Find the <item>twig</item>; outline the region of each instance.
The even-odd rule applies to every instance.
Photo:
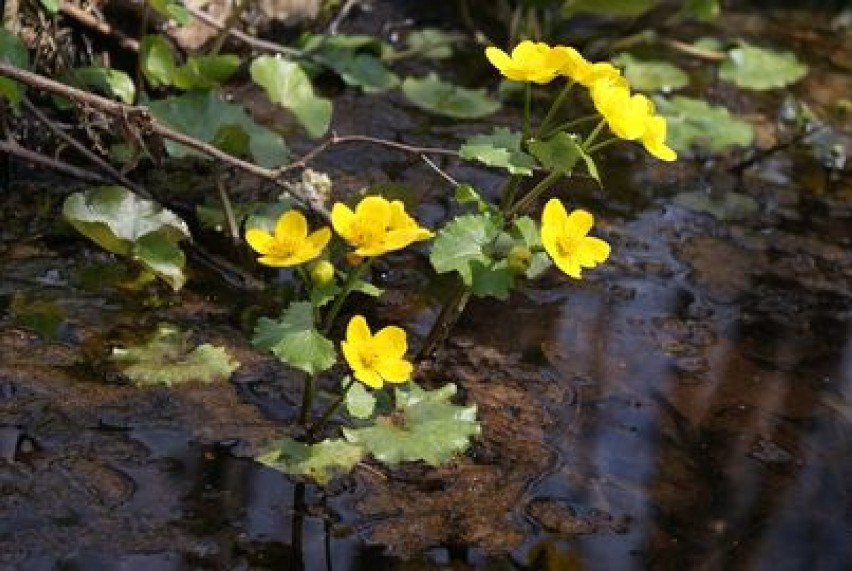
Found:
[[[0,141],[0,152],[15,156],[31,163],[68,174],[74,177],[91,182],[102,183],[107,182],[101,175],[63,162],[41,154],[26,148],[22,147],[16,143],[8,141]]]
[[[236,245],[240,242],[239,228],[234,211],[225,186],[222,180],[222,173],[217,170],[215,180],[223,210],[229,236]]]
[[[334,35],[337,34],[338,29],[343,20],[347,17],[349,13],[358,1],[359,0],[346,0],[346,1],[329,25],[326,32],[330,35]]]
[[[139,52],[139,42],[135,39],[128,37],[120,31],[114,28],[107,23],[98,19],[78,6],[68,2],[60,2],[60,11],[64,14],[84,25],[89,27],[97,31],[106,36],[110,36],[116,38],[121,47],[135,52]]]
[[[128,179],[103,159],[61,129],[25,97],[23,103],[26,109],[48,128],[54,135],[72,147],[78,152],[87,158],[117,182],[128,188],[143,197],[150,198],[150,193],[146,190]]]
[[[228,30],[228,35],[245,43],[251,47],[266,52],[281,53],[293,57],[304,57],[305,53],[300,50],[264,40],[254,37],[236,28],[232,28]],[[188,4],[184,4],[184,8],[192,15],[200,21],[209,26],[223,32],[226,28],[225,24],[221,23],[208,14]]]
[[[664,39],[664,44],[676,50],[687,54],[696,57],[710,61],[717,62],[724,61],[727,57],[725,53],[710,50],[701,48],[673,39]]]
[[[460,183],[454,179],[452,177],[439,167],[425,154],[420,154],[421,159],[437,173],[454,187],[460,186]]]

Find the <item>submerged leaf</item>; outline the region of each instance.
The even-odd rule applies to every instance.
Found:
[[[756,90],[767,90],[775,88],[780,88],[798,81],[807,74],[807,66],[799,61],[795,54],[791,52],[776,52],[772,50],[757,47],[741,41],[739,47],[729,50],[727,57],[718,70],[720,79],[732,82],[742,88]]]
[[[406,39],[406,44],[411,52],[416,53],[422,57],[433,59],[445,59],[452,56],[452,46],[460,41],[464,38],[460,34],[449,32],[434,28],[425,28],[418,30],[412,30],[408,35]]]
[[[266,451],[255,459],[260,463],[287,474],[306,476],[311,478],[321,485],[326,485],[337,473],[348,473],[362,458],[365,452],[363,447],[348,442],[342,439],[328,439],[312,445],[298,442],[290,438],[286,438],[273,442]]]
[[[336,355],[333,343],[316,330],[314,323],[313,306],[310,302],[293,302],[282,314],[278,322],[264,317],[258,320],[252,340],[254,346],[272,351],[282,361],[311,375],[315,375],[332,367],[336,361]]]
[[[734,146],[748,147],[752,144],[754,133],[750,124],[732,115],[727,108],[720,106],[711,106],[706,101],[679,96],[669,99],[655,98],[659,113],[666,118],[668,128],[667,143],[678,152],[687,152],[693,147],[700,147],[716,153],[720,153]]]
[[[402,85],[403,92],[410,101],[421,108],[437,114],[455,118],[479,118],[493,113],[500,108],[500,102],[489,98],[483,89],[467,89],[442,80],[433,72],[423,78],[406,78]]]
[[[223,348],[205,344],[189,349],[188,344],[189,334],[169,324],[161,324],[150,341],[138,346],[126,348],[114,348],[111,358],[128,378],[136,385],[146,385],[163,384],[169,386],[191,381],[212,382],[225,380],[240,366]]]
[[[476,418],[476,405],[467,407],[455,405],[450,402],[457,390],[453,383],[432,391],[425,390],[410,382],[407,389],[395,389],[396,412],[391,416],[377,418],[375,425],[357,429],[343,428],[344,435],[349,442],[363,445],[377,459],[387,464],[393,465],[403,462],[421,460],[432,466],[439,466],[467,449],[472,438],[480,434],[481,427]]]
[[[504,127],[495,128],[491,135],[477,135],[467,140],[461,147],[459,153],[460,158],[468,160],[477,160],[489,166],[505,168],[510,174],[518,174],[527,176],[531,175],[536,164],[534,158],[521,150],[521,143],[522,133],[513,132]]]
[[[639,60],[626,52],[613,59],[614,64],[624,68],[624,75],[633,89],[640,91],[659,91],[668,92],[680,89],[688,85],[689,81],[689,76],[679,68],[665,61]]]

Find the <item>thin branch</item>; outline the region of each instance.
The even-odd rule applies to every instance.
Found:
[[[86,26],[91,28],[106,36],[110,36],[116,38],[121,47],[135,52],[139,52],[139,43],[137,40],[127,36],[107,23],[97,18],[80,7],[69,2],[60,2],[60,11],[67,16]]]
[[[662,42],[673,49],[692,56],[714,62],[719,62],[724,61],[727,57],[725,53],[715,51],[702,48],[673,39],[667,39]]]
[[[91,182],[102,183],[107,182],[105,178],[101,175],[66,163],[23,147],[14,142],[6,141],[0,141],[0,152],[5,153],[19,158],[23,160],[52,170],[59,171],[79,179]]]
[[[277,53],[281,53],[293,57],[304,57],[305,53],[300,50],[264,40],[254,37],[236,28],[232,28],[228,30],[228,35],[243,42],[251,47],[261,51]],[[213,17],[206,13],[185,3],[184,6],[191,15],[203,23],[217,30],[222,31],[226,31],[226,25],[218,21]]]
[[[95,164],[117,182],[128,188],[143,197],[150,198],[150,192],[131,181],[102,158],[83,145],[60,128],[37,108],[30,100],[24,97],[23,102],[26,109],[48,128],[54,135],[72,147],[78,152]]]

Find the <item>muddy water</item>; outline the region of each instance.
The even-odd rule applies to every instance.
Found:
[[[24,183],[0,193],[0,506],[0,568],[29,570],[268,569],[680,569],[843,570],[852,568],[852,228],[852,175],[823,169],[818,160],[795,148],[773,155],[736,177],[728,172],[740,154],[712,163],[685,160],[664,169],[623,148],[605,158],[606,191],[582,181],[563,184],[554,194],[598,214],[601,234],[613,245],[612,259],[578,283],[553,272],[515,294],[508,306],[485,300],[472,302],[450,343],[418,372],[423,383],[456,382],[464,399],[478,403],[485,430],[469,455],[439,470],[410,465],[391,471],[370,464],[322,489],[291,480],[250,460],[263,441],[285,434],[298,412],[299,379],[245,341],[254,315],[274,311],[274,298],[222,287],[216,275],[199,270],[180,295],[153,288],[127,291],[121,267],[56,222],[58,205],[72,182]],[[228,385],[139,390],[125,384],[105,360],[112,345],[132,342],[164,320],[192,330],[194,341],[226,346],[242,364]],[[430,169],[406,154],[348,147],[336,149],[316,164],[331,174],[341,195],[378,182],[403,182],[423,199],[416,216],[434,226],[449,214],[448,189]],[[380,268],[375,276],[389,291],[377,306],[360,299],[358,309],[423,336],[446,289],[431,284],[421,252],[413,251]],[[478,127],[431,120],[394,99],[382,103],[345,94],[338,101],[350,112],[338,118],[337,129],[424,144],[455,144]],[[816,57],[810,78],[794,91],[825,112],[851,89],[836,52],[830,65]],[[780,97],[772,95],[740,103],[770,139]],[[473,181],[487,193],[500,185],[495,174],[450,162],[444,165],[454,177]],[[711,189],[720,202],[715,215],[682,206],[684,194]],[[794,37],[806,47],[820,28],[805,23]],[[724,196],[748,196],[750,207],[729,209]],[[726,23],[755,34],[753,18],[733,18]]]

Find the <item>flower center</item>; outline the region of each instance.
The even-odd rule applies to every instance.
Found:
[[[271,244],[270,252],[274,257],[287,258],[291,257],[295,254],[299,247],[299,241],[286,237],[276,237],[275,241]]]
[[[376,350],[370,347],[366,347],[361,350],[360,356],[362,363],[366,369],[373,369],[379,360],[380,356]]]
[[[556,248],[561,258],[562,257],[568,257],[574,254],[578,248],[578,244],[579,240],[577,238],[568,236],[560,236],[556,242]]]

